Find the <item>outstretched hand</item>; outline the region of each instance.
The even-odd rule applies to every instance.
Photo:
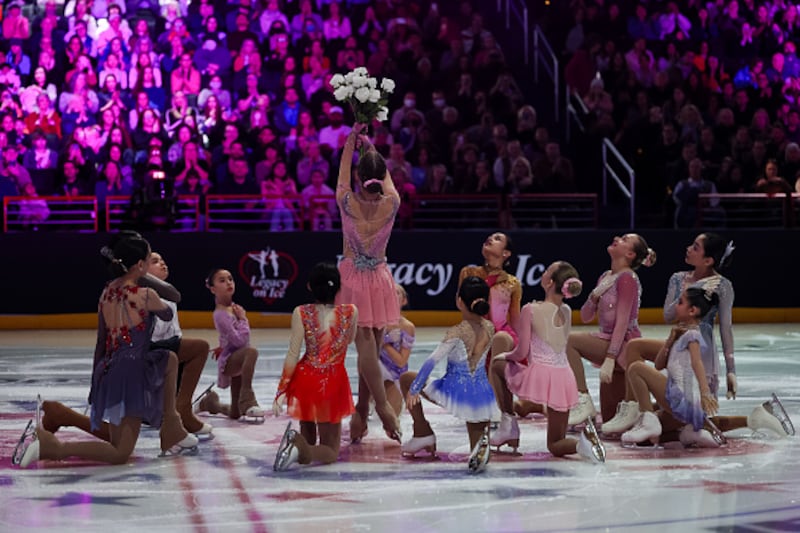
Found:
[[[273,416],[277,417],[281,415],[283,410],[283,404],[286,402],[286,398],[285,394],[279,394],[275,399],[272,406]]]
[[[706,393],[701,396],[701,405],[703,410],[708,416],[712,416],[716,414],[718,410],[718,402],[715,396],[710,393]]]
[[[727,393],[726,395],[727,399],[736,399],[737,389],[737,380],[735,374],[728,372],[726,378],[727,376]]]
[[[420,395],[418,394],[413,394],[409,392],[407,395],[406,400],[406,406],[409,411],[420,402]]]
[[[223,347],[219,346],[211,350],[211,354],[214,360],[218,360],[219,357],[222,352],[222,348]]]

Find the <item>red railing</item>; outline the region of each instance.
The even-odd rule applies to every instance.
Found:
[[[396,225],[398,229],[489,228],[598,228],[598,198],[595,194],[439,195],[432,194],[406,196]],[[159,226],[175,231],[217,231],[249,229],[275,231],[327,231],[340,229],[334,195],[311,196],[211,195],[202,198],[195,196],[180,196],[170,208],[168,217],[159,214]],[[96,197],[47,197],[36,199],[46,203],[49,213],[36,224],[31,223],[30,199],[22,197],[7,197],[4,202],[4,231],[14,231],[46,227],[63,230],[98,231],[98,226],[106,231],[115,231],[141,222],[141,206],[135,207],[128,196],[108,196],[98,209]]]

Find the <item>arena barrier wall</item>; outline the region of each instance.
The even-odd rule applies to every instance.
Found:
[[[170,281],[182,292],[181,315],[182,327],[211,327],[212,298],[204,283],[209,270],[218,266],[232,271],[237,283],[236,300],[248,310],[248,316],[254,327],[288,327],[289,314],[295,305],[309,301],[305,278],[311,266],[320,260],[337,261],[342,251],[342,237],[340,232],[271,233],[267,232],[145,233],[154,250],[163,254],[170,268]],[[0,329],[93,328],[96,324],[95,309],[107,273],[98,251],[108,240],[108,234],[43,232],[0,234],[3,257],[0,268],[5,297],[0,300]],[[406,287],[410,300],[409,315],[420,327],[452,324],[456,319],[454,300],[459,271],[463,265],[481,263],[481,246],[488,233],[481,231],[396,231],[388,248],[388,262],[396,280]],[[800,234],[793,230],[728,230],[723,235],[735,242],[734,263],[722,273],[732,280],[735,290],[735,322],[800,322],[800,287],[795,276]],[[539,277],[550,262],[559,259],[570,261],[578,270],[587,288],[583,295],[569,302],[577,311],[596,280],[609,264],[606,248],[615,233],[608,231],[509,231],[517,257],[509,270],[521,279],[524,289],[523,302],[542,297]],[[684,252],[698,232],[652,230],[643,234],[659,257],[655,266],[638,270],[643,289],[641,323],[662,323],[661,309],[670,274],[685,267]]]

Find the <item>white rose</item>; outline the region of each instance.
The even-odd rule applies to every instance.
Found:
[[[367,84],[370,89],[376,89],[377,85],[377,81],[376,79],[372,77],[368,77],[367,80]]]
[[[381,83],[381,89],[384,91],[388,93],[392,93],[394,91],[395,87],[395,83],[392,79],[386,78],[384,78]]]
[[[367,86],[367,78],[363,76],[354,76],[353,78],[352,85],[356,88],[364,87]]]
[[[345,82],[345,77],[340,74],[336,74],[331,78],[330,83],[330,85],[335,89],[339,87]]]
[[[376,116],[377,120],[382,122],[388,119],[388,108],[384,106],[382,106],[378,112]]]
[[[356,75],[368,76],[368,72],[366,68],[362,66],[363,67],[359,67],[355,68],[352,72]]]
[[[352,72],[348,72],[344,77],[345,81],[349,84],[350,82],[351,84],[354,77],[354,73]]]
[[[352,89],[347,86],[343,86],[336,88],[333,94],[337,101],[344,101],[348,99],[349,93]]]
[[[366,103],[370,96],[370,90],[366,87],[361,87],[355,91],[355,97],[358,101],[362,103]]]
[[[369,95],[369,101],[373,103],[377,103],[380,99],[381,95],[380,91],[376,89],[371,89]]]

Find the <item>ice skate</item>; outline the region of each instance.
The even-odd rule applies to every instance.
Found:
[[[774,392],[771,399],[756,407],[747,418],[747,424],[749,428],[756,432],[766,429],[770,430],[780,437],[792,436],[795,435],[795,429],[788,415]]]
[[[295,445],[294,441],[297,436],[297,432],[291,428],[291,422],[289,422],[284,432],[278,449],[276,455],[273,466],[273,470],[277,472],[287,470],[291,464],[297,462],[299,455],[299,451]]]
[[[573,427],[583,422],[590,417],[594,418],[596,416],[597,412],[591,397],[588,392],[584,393],[579,391],[579,404],[569,411],[568,426]]]
[[[436,457],[436,438],[434,434],[422,437],[413,437],[409,440],[401,445],[401,453],[403,457],[414,457],[419,452],[423,450],[428,451],[431,457]]]
[[[246,422],[258,424],[263,424],[265,420],[265,410],[258,405],[254,392],[251,389],[246,391],[243,390],[240,395],[239,403],[238,404],[241,415],[241,419]]]
[[[222,412],[220,400],[218,394],[212,389],[214,385],[212,383],[193,403],[193,413],[199,413],[206,412],[212,415],[218,414]]]
[[[691,424],[686,424],[681,430],[679,438],[681,444],[685,447],[712,448],[719,448],[720,444],[708,430],[704,429],[696,431]]]
[[[583,457],[588,459],[593,462],[598,463],[604,463],[606,458],[606,451],[604,446],[600,439],[592,418],[588,417],[583,430],[580,434],[577,449],[578,453]]]
[[[468,466],[470,473],[479,473],[484,471],[490,457],[490,449],[489,428],[487,424],[483,434],[472,450],[469,459]]]
[[[31,450],[31,454],[35,451],[38,460],[38,439],[36,433],[36,428],[41,424],[41,409],[42,399],[40,395],[37,396],[34,418],[29,420],[12,453],[12,464],[25,468],[31,461],[30,459],[23,467],[22,462],[26,452],[30,447],[36,444],[35,450]]]
[[[717,443],[721,446],[727,444],[727,439],[720,429],[714,424],[710,417],[706,418],[705,425],[704,429],[708,431],[712,436]]]
[[[165,416],[161,423],[160,435],[162,450],[159,457],[186,456],[197,455],[199,439],[196,436],[185,431],[179,417],[177,414],[172,416]],[[183,433],[183,437],[176,441]]]
[[[621,435],[621,439],[623,447],[634,447],[639,443],[649,440],[654,446],[658,444],[662,429],[661,424],[658,418],[653,412],[646,411],[640,413],[636,423],[632,428]]]
[[[622,433],[633,427],[637,420],[639,411],[638,406],[638,402],[634,401],[623,401],[618,404],[615,416],[607,422],[603,423],[601,427],[602,433],[606,435],[617,435]]]
[[[512,448],[512,452],[516,453],[519,446],[520,429],[515,416],[507,413],[502,413],[498,429],[490,434],[490,445],[495,447],[496,451],[500,451],[500,446],[507,445]]]

